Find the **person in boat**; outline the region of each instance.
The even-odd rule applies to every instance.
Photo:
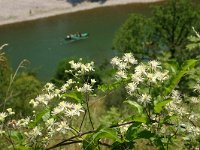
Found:
[[[66,39],[72,40],[70,39],[72,38],[70,34],[66,36]]]
[[[81,37],[81,33],[79,32],[78,32],[75,34],[79,37]]]

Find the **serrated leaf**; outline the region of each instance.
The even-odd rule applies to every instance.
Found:
[[[163,101],[157,103],[156,105],[155,103],[154,109],[155,114],[156,113],[160,113],[165,105],[172,101],[172,99],[168,99]]]
[[[134,101],[128,100],[123,102],[126,103],[132,106],[137,108],[139,114],[141,114],[143,110],[143,107],[136,102]]]

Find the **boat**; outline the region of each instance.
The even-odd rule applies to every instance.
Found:
[[[65,40],[70,41],[75,41],[79,40],[86,39],[89,37],[89,33],[85,32],[86,33],[80,33],[72,34],[68,34],[65,39]]]

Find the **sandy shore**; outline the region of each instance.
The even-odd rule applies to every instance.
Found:
[[[0,0],[0,25],[10,24],[13,23],[25,21],[38,19],[57,15],[61,14],[74,12],[84,10],[100,7],[116,5],[121,5],[131,3],[144,3],[160,1],[162,0],[108,0],[102,4],[95,2],[92,3],[86,2],[81,3],[75,6],[74,6],[66,0]]]

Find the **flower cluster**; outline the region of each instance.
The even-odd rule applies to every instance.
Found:
[[[121,58],[117,57],[117,56],[111,59],[111,64],[114,65],[112,66],[117,68],[116,77],[118,79],[126,79],[127,77],[128,69],[133,65],[137,64],[138,62],[134,57],[132,54],[133,53],[125,53],[123,57]]]
[[[82,102],[77,103],[73,103],[72,100],[78,92],[80,101],[84,101],[84,95],[93,92],[93,86],[96,82],[94,78],[86,81],[81,81],[82,78],[79,76],[86,75],[89,73],[94,71],[94,62],[87,63],[83,64],[81,59],[80,62],[74,62],[73,60],[69,62],[71,66],[70,70],[65,72],[71,72],[75,76],[77,80],[69,79],[60,87],[56,87],[53,83],[46,83],[41,93],[35,98],[30,100],[30,104],[34,109],[32,116],[28,116],[28,117],[17,120],[13,120],[9,118],[8,117],[14,114],[11,108],[7,109],[7,112],[0,112],[0,135],[5,134],[2,136],[9,136],[5,129],[7,125],[14,130],[18,130],[23,137],[24,137],[25,145],[29,147],[29,146],[33,146],[46,147],[52,139],[58,136],[63,135],[74,129],[71,126],[72,122],[76,117],[80,117],[81,113],[86,109],[82,106]],[[70,102],[67,100],[70,99]]]
[[[153,84],[157,86],[158,84],[162,83],[169,78],[168,71],[162,69],[161,64],[160,62],[153,60],[146,63],[139,63],[138,65],[138,62],[131,53],[126,53],[121,57],[123,58],[115,57],[110,61],[114,68],[115,66],[117,70],[115,77],[119,80],[122,79],[126,79],[129,77],[131,78],[131,82],[127,83],[126,90],[127,88],[127,93],[131,96],[136,96],[137,98],[137,102],[145,106],[153,101],[150,100],[152,99],[150,94],[146,92],[140,93],[138,95],[138,91],[142,86],[143,88],[147,85],[151,85]]]
[[[150,61],[146,62],[140,63],[136,60],[132,54],[128,53],[121,57],[115,57],[111,60],[111,64],[117,69],[115,76],[117,80],[124,81],[128,96],[127,99],[135,102],[131,104],[140,109],[139,106],[142,108],[143,114],[148,118],[151,123],[145,124],[143,122],[138,130],[146,130],[156,134],[160,136],[165,137],[181,135],[183,140],[196,139],[200,137],[200,129],[197,123],[200,118],[198,114],[193,111],[191,107],[185,102],[188,101],[192,105],[200,103],[200,97],[189,97],[174,89],[171,93],[165,95],[163,91],[167,89],[163,88],[167,85],[169,78],[169,71],[162,68],[161,63],[155,60]],[[200,84],[194,85],[194,92],[200,95]],[[164,139],[168,139],[164,137],[163,141],[167,143]]]
[[[75,71],[75,74],[73,75],[78,76],[83,75],[89,72],[95,71],[94,70],[94,63],[93,61],[89,63],[82,63],[82,59],[81,59],[77,62],[76,62],[73,60],[68,63],[71,65],[71,69],[70,70],[66,70],[66,72],[69,72],[74,73]]]

